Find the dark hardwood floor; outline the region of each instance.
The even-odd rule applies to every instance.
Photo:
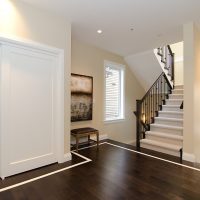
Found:
[[[80,154],[89,158],[93,160],[92,161],[74,168],[52,175],[30,183],[5,191],[0,193],[0,200],[66,200],[70,199],[75,200],[122,200],[126,199],[135,200],[200,200],[200,172],[177,165],[128,151],[108,144],[99,145],[99,150],[95,147],[84,149],[79,151]],[[18,180],[22,181],[33,176],[49,172],[55,169],[62,168],[62,165],[53,165],[28,172],[15,176],[9,178],[4,181],[0,181],[0,187],[5,187],[6,182],[14,183]],[[65,163],[66,166],[83,161],[83,160],[73,154],[73,159],[69,164]],[[126,147],[135,148],[130,146],[124,145]]]

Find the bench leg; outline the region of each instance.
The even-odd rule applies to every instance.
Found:
[[[88,144],[90,144],[90,135],[88,135]]]
[[[77,135],[76,137],[76,151],[78,152],[79,141],[79,137]]]
[[[99,148],[99,132],[97,130],[96,135],[97,139],[96,137],[97,140],[97,148]]]
[[[183,153],[183,149],[181,147],[180,152],[180,161],[181,165],[182,163],[183,159],[182,161]]]

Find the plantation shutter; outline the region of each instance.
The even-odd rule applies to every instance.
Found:
[[[121,115],[120,110],[121,112],[120,106],[121,108],[121,70],[116,68],[113,68],[109,66],[106,66],[105,70],[106,74],[105,81],[105,120],[109,120],[116,119],[120,118]]]

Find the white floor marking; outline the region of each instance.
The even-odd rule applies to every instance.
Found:
[[[189,166],[179,163],[178,163],[168,160],[154,156],[144,153],[134,150],[130,149],[117,145],[107,142],[104,143],[111,145],[112,146],[113,146],[126,150],[139,154],[149,157],[160,160],[170,163],[180,166],[194,170],[199,171],[200,171],[200,169],[193,167]]]
[[[73,150],[71,153],[80,157],[84,159],[85,161],[78,163],[62,169],[58,170],[33,178],[26,181],[21,182],[4,188],[0,189],[0,193],[1,192],[14,188],[15,188],[28,183],[33,182],[40,179],[47,177],[72,168],[85,164],[92,161],[92,160],[78,153]],[[144,153],[134,150],[130,149],[117,145],[108,142],[104,142],[99,144],[100,145],[106,144],[119,148],[132,152],[139,154],[156,159],[164,161],[170,163],[187,168],[198,171],[200,171],[200,169],[199,169],[182,164],[178,163],[168,160],[154,156]],[[81,148],[78,150],[81,150],[93,147],[97,145],[92,145],[90,146]]]
[[[92,161],[92,160],[86,157],[74,152],[71,152],[71,153],[76,155],[86,160],[79,163],[63,168],[49,173],[33,178],[19,183],[13,185],[0,189],[0,193],[7,190],[18,187],[25,184],[36,181],[37,180],[53,175],[69,169],[85,164]]]
[[[84,159],[89,162],[92,161],[92,160],[82,155],[77,153],[78,152],[71,151],[71,153],[80,157]]]

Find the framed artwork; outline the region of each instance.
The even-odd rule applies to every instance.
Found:
[[[89,76],[82,75],[76,74],[71,74],[71,122],[81,121],[92,120],[92,116],[93,98],[93,77]]]

